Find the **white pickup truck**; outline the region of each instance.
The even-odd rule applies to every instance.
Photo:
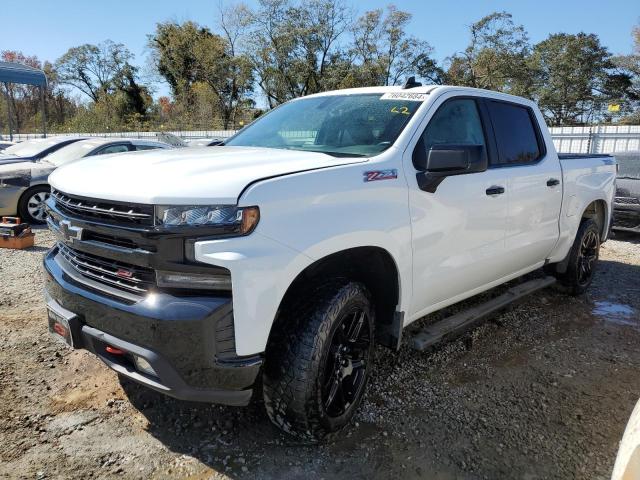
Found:
[[[494,92],[450,86],[423,86],[411,80],[402,87],[365,88],[328,92],[293,100],[269,112],[226,142],[224,146],[136,153],[79,161],[60,168],[51,175],[52,194],[48,202],[48,224],[59,240],[44,258],[50,331],[74,347],[90,350],[121,375],[177,398],[246,406],[254,391],[262,391],[268,415],[276,425],[301,438],[320,439],[346,425],[359,405],[372,370],[372,350],[375,344],[398,349],[403,328],[424,316],[543,267],[573,294],[583,293],[591,281],[600,245],[608,236],[615,187],[616,163],[610,156],[558,156],[537,105],[528,100]]]

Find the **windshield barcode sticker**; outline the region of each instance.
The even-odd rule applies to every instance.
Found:
[[[420,102],[426,100],[428,93],[403,92],[388,92],[383,95],[379,100],[397,100],[412,101],[416,101]]]

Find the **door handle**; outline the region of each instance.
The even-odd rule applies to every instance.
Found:
[[[499,195],[504,193],[505,191],[504,187],[498,186],[493,186],[487,189],[486,190],[486,194],[489,195]]]
[[[550,187],[556,186],[560,184],[560,182],[558,179],[552,178],[548,180],[547,180],[546,184],[549,188]]]

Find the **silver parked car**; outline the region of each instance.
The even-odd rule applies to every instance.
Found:
[[[25,222],[37,224],[45,222],[45,213],[44,204],[50,193],[50,187],[48,181],[49,174],[58,167],[66,163],[83,158],[98,155],[164,148],[172,148],[172,146],[162,142],[145,140],[117,138],[92,138],[73,142],[42,158],[34,160],[14,157],[13,161],[9,161],[8,157],[0,157],[0,215],[11,215],[17,213]]]

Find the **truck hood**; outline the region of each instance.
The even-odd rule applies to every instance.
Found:
[[[304,171],[354,163],[365,162],[365,158],[338,158],[322,153],[264,148],[224,146],[150,151],[90,157],[69,163],[55,170],[49,177],[49,183],[56,189],[67,194],[99,199],[161,205],[235,204],[240,194],[247,185],[258,180]]]

